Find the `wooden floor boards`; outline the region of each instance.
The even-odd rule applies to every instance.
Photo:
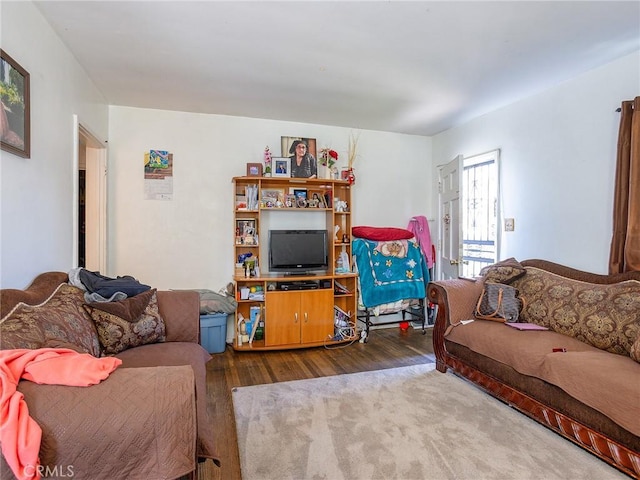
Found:
[[[409,329],[406,333],[395,327],[372,331],[367,344],[361,344],[357,342],[351,345],[328,349],[323,348],[262,352],[235,352],[229,346],[223,354],[213,354],[213,358],[207,365],[208,402],[216,437],[216,445],[222,466],[217,467],[210,461],[200,464],[198,470],[198,480],[240,480],[241,476],[231,393],[232,388],[246,386],[384,369],[435,362],[433,353],[431,329],[423,336],[419,330]]]

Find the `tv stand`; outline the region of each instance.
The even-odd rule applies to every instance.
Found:
[[[234,280],[238,304],[235,314],[233,348],[237,351],[280,350],[324,346],[357,341],[357,274],[350,271],[350,265],[343,266],[339,259],[346,254],[350,260],[352,255],[351,234],[352,221],[351,186],[346,180],[278,177],[233,177],[234,223],[234,262],[250,253],[250,258],[260,258],[259,267],[266,267],[269,238],[267,225],[285,223],[294,229],[299,225],[313,224],[314,228],[325,229],[328,233],[328,269],[320,268],[313,271],[296,271],[293,266],[288,272],[256,272],[258,276],[247,276],[242,264],[236,265]],[[353,327],[348,334],[334,327],[336,312],[350,312]],[[305,191],[307,198],[318,198],[323,200],[299,207],[288,199],[294,194],[294,189]],[[252,339],[247,327],[258,317],[264,324],[263,335]],[[340,210],[336,211],[335,204],[339,200]]]

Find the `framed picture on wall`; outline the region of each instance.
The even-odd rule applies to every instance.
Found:
[[[30,158],[30,74],[4,51],[0,50],[0,145],[3,150],[25,158]]]

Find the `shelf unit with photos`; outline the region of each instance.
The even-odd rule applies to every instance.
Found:
[[[347,342],[357,337],[356,325],[357,299],[357,274],[351,272],[352,252],[351,235],[351,186],[346,180],[279,177],[234,177],[234,241],[235,267],[234,280],[238,305],[235,316],[234,350],[239,351],[276,350],[313,347]],[[308,276],[286,276],[282,273],[269,273],[267,261],[269,226],[280,221],[297,228],[311,218],[328,231],[328,271]],[[265,326],[248,342],[247,337],[251,338],[251,332],[239,322],[243,318],[247,321],[255,320],[256,311]],[[258,258],[258,270],[254,273],[237,260],[249,254],[249,260]],[[286,289],[292,282],[305,283],[306,289]],[[294,192],[306,192],[306,201],[299,200]],[[353,327],[350,331],[345,326],[345,321]]]

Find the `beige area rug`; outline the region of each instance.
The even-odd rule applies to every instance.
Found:
[[[375,479],[515,479],[561,479],[600,480],[629,478],[587,452],[454,375],[437,372],[431,364],[233,389],[233,395],[243,480],[284,479],[370,480]]]

